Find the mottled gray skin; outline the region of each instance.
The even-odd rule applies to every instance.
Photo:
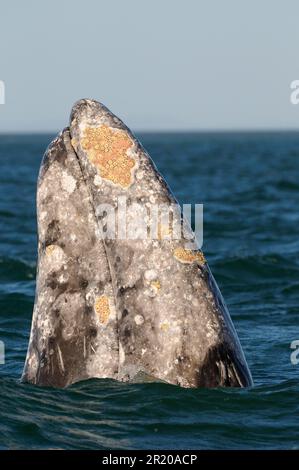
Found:
[[[110,270],[102,241],[98,231],[89,192],[84,180],[77,157],[70,143],[69,132],[66,128],[50,145],[43,159],[39,175],[37,195],[38,233],[38,270],[35,302],[30,340],[22,380],[30,383],[47,386],[64,387],[78,381],[93,377],[102,377],[117,378],[119,357],[117,320],[114,307]],[[106,324],[101,320],[94,307],[97,298],[107,294],[111,300],[111,314]]]
[[[173,255],[177,248],[186,248],[186,241],[166,239],[121,240],[117,239],[104,239],[105,248],[109,263],[118,318],[119,352],[119,380],[131,380],[143,373],[164,381],[186,387],[216,387],[220,386],[241,387],[252,385],[252,379],[238,338],[220,292],[207,264],[198,262],[183,262]],[[118,196],[126,196],[129,207],[129,221],[142,217],[132,205],[136,202],[150,209],[155,204],[178,204],[148,155],[128,128],[104,106],[92,100],[82,100],[76,103],[72,111],[70,128],[72,143],[77,154],[84,177],[91,192],[95,212],[101,203],[111,204],[118,212]],[[103,126],[114,134],[122,130],[132,144],[125,154],[136,162],[131,172],[131,183],[127,187],[103,176],[101,168],[92,157],[90,149],[86,149],[86,129],[99,129]],[[173,216],[180,223],[181,214],[178,207]],[[99,224],[106,223],[102,216],[98,218]],[[107,140],[107,149],[102,152],[109,151],[109,143]]]

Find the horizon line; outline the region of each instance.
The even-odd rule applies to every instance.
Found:
[[[292,128],[270,127],[268,128],[200,128],[202,129],[194,128],[184,129],[180,128],[170,129],[133,129],[132,133],[145,134],[170,134],[181,133],[192,134],[215,133],[267,133],[288,132],[292,133],[295,132],[299,132],[299,128]],[[62,130],[57,131],[53,130],[39,130],[35,131],[27,130],[12,131],[0,131],[0,136],[15,135],[54,135],[59,134]]]

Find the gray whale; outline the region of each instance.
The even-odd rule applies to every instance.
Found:
[[[157,380],[186,387],[245,387],[253,384],[250,372],[227,308],[202,251],[195,246],[195,239],[190,228],[186,236],[178,238],[172,236],[174,228],[183,226],[180,207],[146,151],[124,123],[100,103],[92,100],[79,100],[72,109],[69,126],[49,147],[42,162],[37,193],[39,252],[36,295],[30,340],[22,380],[36,384],[61,387],[92,377],[111,378],[122,381]],[[136,222],[144,221],[148,230],[153,209],[164,205],[171,208],[171,224],[159,221],[156,237],[123,236],[123,229],[115,222],[113,237],[103,233],[109,224],[107,212],[98,209],[111,207],[118,222],[122,214],[120,203],[126,200],[125,228],[136,225],[136,235],[140,227]]]

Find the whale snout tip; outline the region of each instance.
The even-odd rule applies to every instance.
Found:
[[[70,116],[70,122],[72,123],[75,118],[78,121],[86,116],[91,115],[95,115],[100,116],[102,113],[107,112],[107,108],[101,103],[100,102],[93,99],[85,98],[84,98],[75,102],[72,108]]]
[[[73,108],[79,107],[77,108],[79,108],[87,106],[99,105],[100,103],[97,101],[93,99],[87,98],[83,98],[78,100],[74,103]]]

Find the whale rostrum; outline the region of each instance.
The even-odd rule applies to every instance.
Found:
[[[29,346],[22,379],[33,384],[63,387],[88,378],[110,378],[123,381],[156,380],[187,387],[245,387],[254,384],[229,313],[202,251],[197,248],[195,236],[182,215],[180,207],[152,160],[131,131],[103,105],[93,100],[79,100],[72,109],[69,126],[50,145],[43,159],[39,175],[37,197],[38,237],[38,267],[35,302]]]

